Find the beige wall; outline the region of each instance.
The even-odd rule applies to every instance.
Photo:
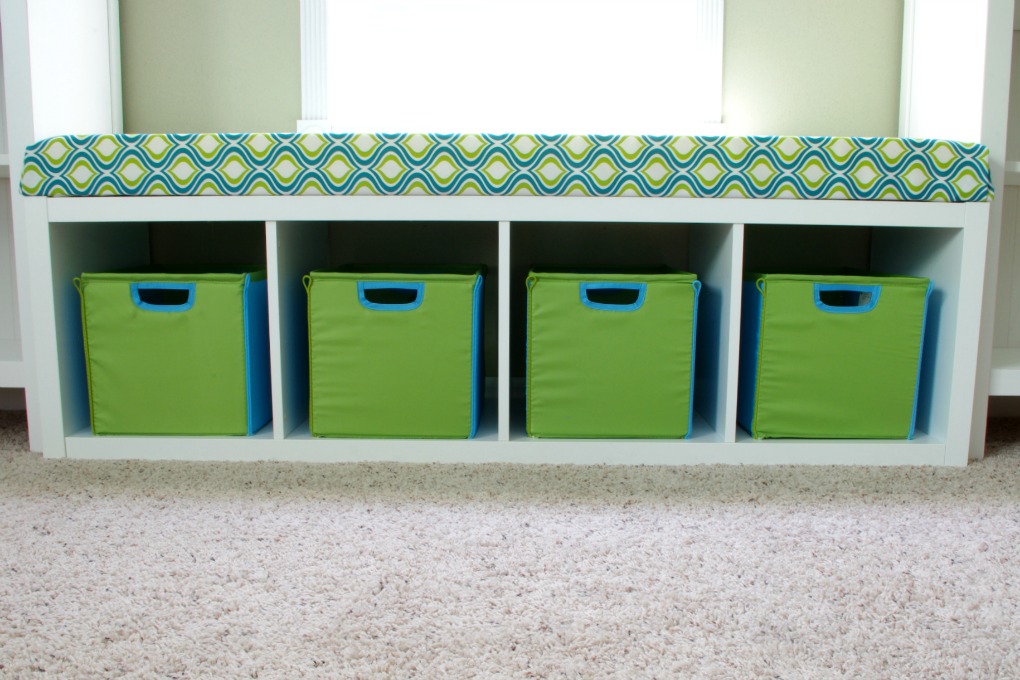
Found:
[[[221,132],[293,130],[301,112],[299,0],[120,0],[124,124],[125,132]]]
[[[724,118],[732,134],[895,135],[897,131],[903,0],[726,0],[724,75]],[[293,130],[300,113],[299,0],[120,0],[125,131],[134,132],[254,131]]]

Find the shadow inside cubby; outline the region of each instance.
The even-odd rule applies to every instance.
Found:
[[[181,222],[177,223],[154,223],[149,225],[149,240],[150,264],[157,266],[192,266],[257,265],[265,267],[267,262],[265,228],[264,222]]]

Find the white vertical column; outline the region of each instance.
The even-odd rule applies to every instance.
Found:
[[[31,312],[32,328],[23,330],[23,338],[38,338],[30,344],[33,364],[27,369],[32,372],[38,394],[48,395],[47,399],[40,399],[34,404],[29,404],[26,391],[26,404],[31,418],[34,413],[38,426],[29,428],[33,440],[29,446],[34,450],[41,450],[46,457],[65,457],[64,418],[57,348],[53,282],[50,257],[50,232],[44,198],[23,201],[24,243],[19,254],[19,270],[22,274],[20,282],[29,281],[30,305],[23,305]]]
[[[270,353],[270,376],[272,411],[272,423],[273,439],[282,440],[287,433],[288,425],[285,421],[287,412],[284,406],[283,377],[281,350],[281,325],[280,282],[277,222],[268,220],[265,225],[267,285],[269,343]]]
[[[510,432],[510,396],[511,392],[510,357],[510,304],[511,274],[510,239],[511,235],[510,222],[502,220],[499,224],[498,245],[498,366],[497,378],[498,390],[497,394],[498,408],[498,441],[508,441]]]
[[[1005,279],[999,276],[1000,251],[1003,240],[1010,241],[1016,234],[1010,234],[1004,238],[1003,211],[1007,196],[1004,182],[1007,164],[1007,133],[1010,117],[1009,110],[1013,36],[1016,17],[1013,0],[999,0],[989,3],[987,26],[981,132],[981,142],[989,148],[989,164],[994,184],[995,199],[990,205],[984,277],[985,281],[982,303],[981,332],[978,352],[977,375],[974,397],[970,451],[971,458],[983,457],[988,412],[993,350],[997,322],[996,299],[998,284]],[[1009,316],[998,319],[998,323],[1010,324]]]
[[[729,279],[728,299],[724,305],[723,327],[725,330],[727,363],[721,387],[725,392],[724,441],[733,443],[736,439],[738,391],[739,386],[740,338],[742,307],[744,244],[744,224],[733,224],[729,230],[729,234],[723,250],[723,259],[728,258],[728,265],[726,269]]]
[[[997,212],[996,227],[1001,219],[1001,197],[994,203],[968,204],[965,221],[964,238],[959,291],[961,311],[956,327],[958,335],[958,354],[954,369],[964,383],[959,389],[955,380],[952,390],[954,401],[951,405],[946,464],[963,466],[971,459],[979,459],[984,456],[990,375],[991,351],[994,316],[994,278],[989,277],[988,267],[998,256],[998,229],[991,233],[991,216],[993,209]],[[989,242],[995,237],[995,250],[989,250]],[[996,266],[992,263],[991,277],[996,275]],[[991,297],[990,303],[984,296]]]
[[[954,290],[946,290],[946,306],[950,314],[955,310],[955,316],[943,321],[940,327],[939,344],[950,344],[948,338],[953,336],[951,374],[943,385],[936,385],[944,405],[940,416],[944,422],[946,447],[945,465],[965,466],[971,457],[980,458],[984,453],[984,436],[974,439],[974,432],[984,432],[973,420],[977,382],[979,348],[981,340],[982,298],[984,282],[984,269],[988,238],[989,203],[968,203],[962,237],[962,253],[957,254],[959,259],[948,264],[955,266],[957,285]],[[987,391],[981,397],[987,402]],[[951,282],[953,277],[941,277]],[[947,310],[943,308],[942,315],[947,316]],[[938,274],[932,274],[933,281]]]
[[[119,11],[119,0],[107,0],[108,42],[110,81],[111,125],[111,132],[115,134],[123,133],[123,124],[122,79]]]

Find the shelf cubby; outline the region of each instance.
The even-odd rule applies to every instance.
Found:
[[[483,339],[486,381],[495,383],[497,374],[497,310],[499,269],[497,224],[493,222],[422,222],[402,221],[362,222],[322,222],[271,222],[267,224],[268,247],[274,254],[275,268],[271,265],[270,280],[270,328],[278,330],[278,348],[271,348],[274,377],[274,412],[283,426],[277,429],[277,438],[291,437],[313,441],[308,431],[309,378],[307,297],[302,278],[312,270],[340,266],[401,266],[484,265],[487,269],[484,291]],[[495,384],[485,401],[479,438],[494,437]]]
[[[752,273],[866,273],[917,276],[931,279],[933,287],[928,306],[919,382],[916,435],[909,443],[945,442],[952,395],[950,388],[955,358],[955,331],[958,315],[963,235],[962,229],[890,227],[746,225],[744,272]],[[745,432],[741,431],[740,441],[749,440]]]
[[[88,390],[82,330],[80,297],[73,280],[83,273],[130,270],[134,268],[243,264],[266,265],[264,223],[223,221],[214,223],[197,222],[95,223],[53,223],[49,225],[49,240],[52,245],[50,266],[56,329],[56,354],[60,377],[60,405],[65,430],[74,438],[91,437]],[[272,421],[260,434],[264,436],[273,430]]]
[[[513,380],[519,385],[524,381],[526,357],[527,300],[526,277],[533,267],[547,267],[568,271],[575,269],[643,270],[664,268],[695,273],[701,282],[695,358],[695,422],[690,441],[733,441],[734,404],[728,404],[728,385],[736,349],[733,309],[736,264],[739,260],[739,226],[730,224],[643,223],[517,222],[511,224],[510,367]],[[526,441],[523,387],[519,387],[512,402],[511,438]]]

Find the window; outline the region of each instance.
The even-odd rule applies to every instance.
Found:
[[[303,127],[350,132],[503,132],[609,134],[670,134],[700,132],[721,119],[722,0],[302,0]]]

